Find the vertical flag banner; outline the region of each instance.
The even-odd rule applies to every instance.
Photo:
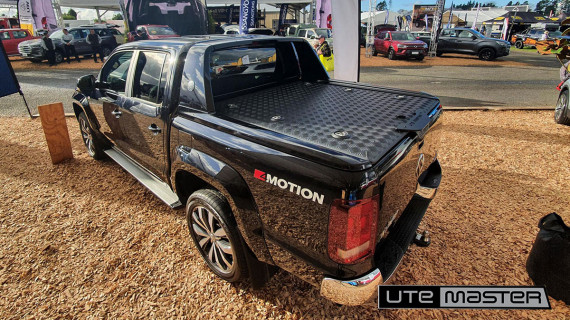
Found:
[[[57,21],[54,9],[51,0],[31,0],[32,15],[36,29],[43,29],[49,32],[54,31],[58,29]]]
[[[476,27],[477,21],[478,23],[478,18],[480,10],[480,4],[478,4],[477,9],[476,15],[472,26],[472,29],[475,29]]]
[[[276,29],[280,30],[282,25],[284,24],[287,15],[288,9],[288,4],[281,4],[280,12],[279,17],[279,21],[278,28]]]
[[[33,24],[32,7],[31,0],[19,0],[18,3],[18,17],[20,21],[20,24]]]
[[[235,7],[233,4],[229,6],[228,9],[226,22],[229,24],[233,24],[232,23],[233,12]]]
[[[333,25],[335,45],[334,48],[334,75],[335,79],[351,81],[359,81],[359,58],[360,54],[359,39],[359,28],[355,28],[360,23],[360,1],[341,1],[335,0],[332,4]]]
[[[429,30],[429,23],[428,16],[426,13],[425,17],[426,31]]]
[[[249,28],[254,28],[256,23],[257,9],[257,0],[241,0],[240,13],[240,19],[239,26],[240,34],[247,34]]]
[[[451,28],[453,15],[453,2],[452,2],[450,10],[448,22],[446,28]]]
[[[330,17],[331,19],[332,7],[332,3],[331,5],[332,0],[317,0],[316,5],[316,25],[320,28],[328,28],[328,24],[327,22]]]
[[[120,0],[118,1],[130,31],[134,31],[138,25],[148,24],[163,25],[168,25],[180,35],[200,35],[207,34],[207,15],[206,11],[205,0],[190,0],[176,1],[173,3],[167,1],[161,2],[152,2],[144,0]]]
[[[1,40],[0,41],[0,98],[11,94],[18,93],[20,89],[19,84],[13,70]]]
[[[508,34],[509,22],[509,18],[505,18],[504,21],[502,33],[502,38],[503,40],[507,40]]]

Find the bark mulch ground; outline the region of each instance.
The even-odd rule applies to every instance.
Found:
[[[94,161],[85,153],[75,119],[68,119],[75,159],[55,166],[51,164],[39,120],[20,118],[0,118],[1,135],[0,180],[4,182],[0,189],[0,319],[78,318],[207,318],[298,319],[302,318],[423,319],[477,318],[492,319],[570,319],[570,307],[551,298],[552,310],[377,310],[373,307],[341,307],[321,297],[312,286],[283,271],[276,274],[264,289],[254,291],[246,284],[231,285],[219,279],[210,272],[191,243],[182,211],[169,209],[112,161]],[[393,284],[454,285],[533,285],[525,270],[525,263],[538,230],[537,223],[540,217],[555,210],[570,223],[570,127],[555,125],[551,111],[471,111],[467,112],[447,112],[443,117],[442,143],[439,153],[444,172],[443,184],[422,224],[432,232],[432,245],[427,248],[411,247],[394,279]]]

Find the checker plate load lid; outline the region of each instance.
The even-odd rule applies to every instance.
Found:
[[[215,108],[223,116],[300,140],[305,144],[311,144],[374,163],[394,147],[409,132],[397,129],[407,124],[417,114],[429,114],[439,103],[437,98],[421,93],[394,90],[386,91],[381,88],[367,87],[350,87],[338,84],[308,83],[297,81],[218,101]]]

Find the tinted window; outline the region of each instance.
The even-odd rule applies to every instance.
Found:
[[[110,89],[121,93],[125,93],[126,83],[129,68],[132,58],[133,52],[129,51],[130,52],[120,52],[111,56],[107,61],[104,66],[101,72],[100,80],[108,85]]]
[[[306,30],[300,30],[299,33],[299,37],[305,37],[307,32]]]
[[[110,32],[106,29],[100,29],[95,31],[97,32],[95,33],[99,34],[100,37],[109,36],[110,34]]]
[[[472,33],[466,30],[463,30],[459,32],[458,35],[459,38],[470,38],[474,35]]]
[[[68,32],[75,38],[73,39],[80,39],[85,37],[85,34],[82,33],[82,30],[76,29],[77,30],[72,30]]]
[[[450,36],[454,37],[455,35],[455,31],[451,29],[446,29],[442,31],[441,35],[444,36]]]
[[[13,31],[12,33],[14,38],[17,39],[25,38],[27,37],[27,33],[24,31]]]
[[[308,38],[313,37],[313,36],[316,37],[316,35],[314,31],[312,30],[308,30],[307,35]]]
[[[8,40],[10,39],[10,35],[9,32],[1,32],[0,35],[0,39],[3,40]]]
[[[160,27],[150,26],[148,27],[147,27],[149,36],[150,35],[176,35],[176,33],[169,27]]]
[[[296,31],[297,28],[295,27],[290,27],[288,33],[290,35],[294,35]]]
[[[166,53],[150,52],[145,52],[141,51],[138,58],[133,81],[133,96],[154,103],[160,103],[162,100],[162,95],[164,90],[166,79],[162,72],[167,54]]]

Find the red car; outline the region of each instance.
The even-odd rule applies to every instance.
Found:
[[[40,37],[35,37],[30,34],[28,30],[24,29],[0,29],[0,39],[6,51],[7,55],[19,55],[18,46],[19,43],[25,41],[39,38]]]
[[[374,45],[372,49],[372,53],[375,57],[379,53],[386,54],[390,60],[400,57],[413,58],[419,60],[423,60],[427,52],[428,45],[424,42],[416,39],[410,32],[398,31],[380,31],[374,39]]]
[[[135,30],[142,30],[147,36],[149,40],[153,40],[172,37],[181,37],[172,29],[166,25],[139,25]],[[128,41],[134,41],[134,37],[136,32],[130,32],[128,35]]]

